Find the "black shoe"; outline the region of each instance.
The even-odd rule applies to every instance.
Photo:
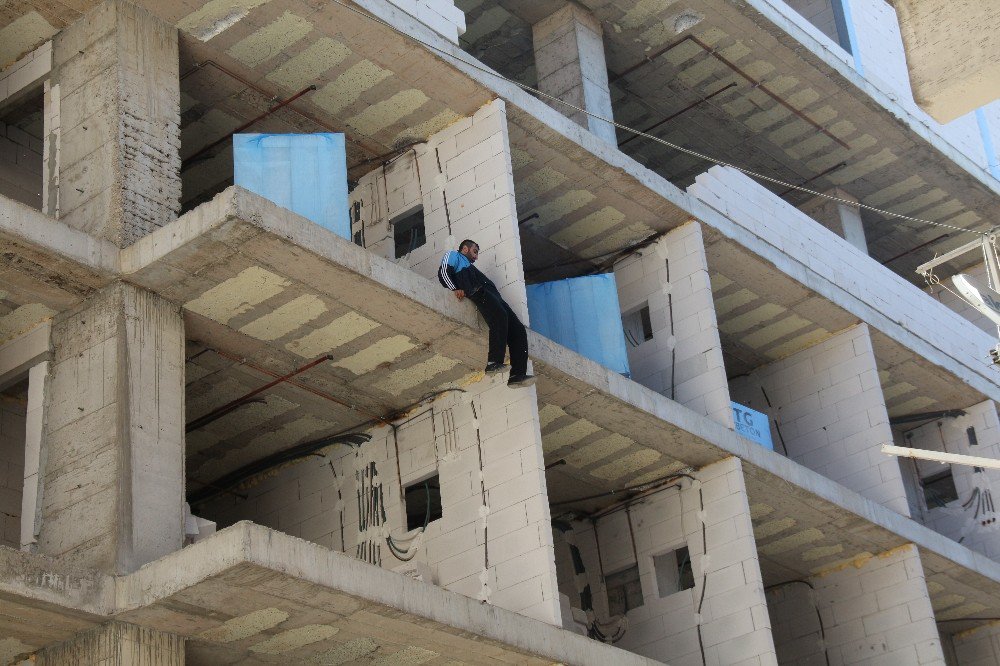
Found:
[[[507,369],[507,365],[503,363],[495,363],[491,362],[486,366],[485,371],[485,375],[492,375],[500,373]]]
[[[512,375],[508,381],[508,386],[514,388],[526,387],[534,385],[536,381],[535,375],[522,374],[520,375]]]

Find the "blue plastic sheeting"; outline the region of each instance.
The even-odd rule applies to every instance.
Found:
[[[738,434],[759,444],[768,449],[773,450],[769,419],[767,415],[731,401],[736,430]]]
[[[336,133],[316,133],[312,134],[237,134],[233,135],[234,180],[235,184],[264,197],[282,207],[292,211],[345,238],[351,238],[349,212],[345,142],[344,135]]]
[[[609,273],[536,284],[526,286],[531,329],[614,371],[629,376],[629,367],[614,274]]]

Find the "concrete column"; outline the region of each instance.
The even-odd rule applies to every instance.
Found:
[[[815,588],[814,592],[804,585],[785,586],[770,593],[770,612],[775,628],[775,641],[781,663],[825,663],[824,647],[832,664],[946,664],[923,569],[917,547],[909,544],[866,560],[858,560],[837,570],[809,579]],[[821,639],[816,612],[817,606],[822,617],[825,642]]]
[[[755,370],[751,374],[734,380],[730,387],[734,400],[770,416],[774,450],[905,516],[911,515],[898,461],[881,453],[880,446],[893,440],[868,326],[859,324],[807,349]]]
[[[533,25],[533,40],[539,90],[604,118],[612,119],[612,110],[601,24],[592,14],[576,4],[568,3],[564,7]],[[615,129],[613,125],[551,101],[546,102],[612,145],[617,145]]]
[[[118,282],[93,295],[76,310],[61,316],[52,323],[53,356],[44,403],[44,426],[39,465],[41,485],[36,551],[67,559],[80,565],[115,574],[130,572],[181,547],[183,536],[184,466],[184,326],[179,309],[155,295]]]
[[[817,197],[803,206],[803,210],[818,222],[865,254],[868,254],[867,243],[857,199],[838,187],[826,193],[832,196],[855,203],[854,205]]]
[[[629,363],[633,380],[732,428],[732,411],[701,228],[699,222],[691,221],[672,231],[653,245],[617,264],[614,269],[621,307],[626,326]],[[639,310],[649,307],[650,339],[644,338]]]
[[[180,208],[179,107],[178,45],[176,29],[130,3],[119,0],[106,0],[53,38],[53,72],[46,89],[45,180],[43,210],[72,226],[124,247],[175,218]]]
[[[111,622],[97,628],[78,634],[64,643],[41,650],[35,657],[34,662],[39,666],[97,666],[107,664],[126,666],[183,666],[185,662],[184,640],[179,636],[120,622]]]

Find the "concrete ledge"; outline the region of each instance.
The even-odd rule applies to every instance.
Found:
[[[154,562],[115,582],[119,619],[143,624],[143,614],[130,616],[129,611],[154,606],[185,590],[197,588],[201,583],[229,572],[241,571],[249,584],[255,578],[246,565],[278,573],[282,576],[347,594],[364,605],[363,610],[373,613],[381,612],[368,606],[375,604],[412,617],[411,621],[431,629],[427,621],[464,632],[454,634],[468,636],[471,649],[482,637],[498,645],[511,646],[529,653],[565,663],[600,666],[607,664],[652,664],[656,662],[543,623],[374,566],[314,544],[247,522],[241,522],[199,543]],[[240,592],[233,587],[234,600]]]

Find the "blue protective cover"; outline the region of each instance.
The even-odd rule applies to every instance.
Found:
[[[731,403],[736,431],[741,435],[773,451],[773,445],[768,416],[762,413],[732,401]]]
[[[608,273],[536,284],[526,286],[531,329],[614,371],[628,376],[629,368],[616,284],[613,274]]]
[[[233,135],[234,183],[308,219],[348,239],[351,235],[348,198],[345,140],[342,133],[316,133],[312,134],[237,134]]]

